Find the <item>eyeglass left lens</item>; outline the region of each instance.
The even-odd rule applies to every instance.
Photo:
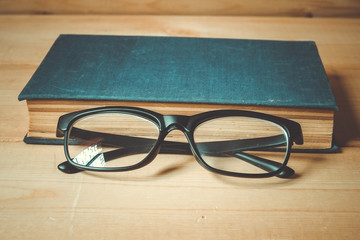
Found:
[[[104,113],[102,114],[96,114],[80,119],[73,124],[69,133],[69,143],[68,147],[69,155],[73,162],[85,167],[100,168],[125,167],[133,166],[144,160],[156,144],[159,134],[159,129],[154,123],[142,117],[130,114],[118,113]]]

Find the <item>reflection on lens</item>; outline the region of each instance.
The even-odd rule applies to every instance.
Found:
[[[238,116],[232,117],[222,117],[207,121],[201,124],[195,129],[194,136],[195,142],[203,160],[210,166],[216,169],[230,172],[252,174],[257,174],[273,172],[279,169],[285,160],[286,150],[288,139],[284,129],[280,126],[269,121],[254,118]]]
[[[89,116],[81,119],[74,123],[69,134],[69,144],[68,148],[70,157],[74,163],[89,167],[101,168],[118,167],[126,167],[135,165],[144,160],[151,151],[156,143],[159,133],[158,127],[152,122],[144,118],[130,114],[116,113],[104,113]]]

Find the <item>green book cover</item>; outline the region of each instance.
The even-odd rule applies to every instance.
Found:
[[[319,108],[336,110],[337,106],[315,43],[311,41],[283,41],[201,38],[170,37],[120,36],[88,35],[60,35],[19,96],[19,100],[31,99],[54,100],[101,100],[188,103],[258,105],[262,106]]]

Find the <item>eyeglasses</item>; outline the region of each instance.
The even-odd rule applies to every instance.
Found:
[[[151,162],[158,153],[185,154],[193,154],[200,165],[212,172],[228,176],[255,178],[276,176],[286,178],[294,174],[294,170],[286,166],[289,159],[293,143],[303,144],[302,132],[299,124],[290,120],[257,112],[237,110],[219,110],[201,113],[192,116],[176,115],[163,115],[149,110],[132,107],[101,107],[67,114],[60,117],[58,122],[57,137],[64,137],[64,148],[67,161],[57,167],[65,173],[75,173],[83,170],[102,171],[129,171],[143,167]],[[172,130],[179,130],[184,134],[167,136]],[[165,140],[166,136],[173,138]]]

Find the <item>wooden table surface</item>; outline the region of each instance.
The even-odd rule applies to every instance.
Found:
[[[360,44],[360,20],[336,18],[292,18],[152,16],[0,15],[0,180],[0,239],[205,239],[360,239]],[[339,106],[335,119],[335,129],[336,139],[342,150],[335,154],[293,154],[288,164],[298,172],[295,178],[287,180],[275,178],[263,179],[241,179],[218,176],[207,171],[197,164],[192,156],[163,155],[158,157],[150,166],[134,172],[106,174],[84,173],[66,175],[57,170],[56,165],[65,160],[62,146],[25,145],[22,140],[27,130],[28,121],[26,102],[17,102],[17,96],[34,72],[56,38],[60,33],[136,35],[187,36],[286,40],[315,40]]]

